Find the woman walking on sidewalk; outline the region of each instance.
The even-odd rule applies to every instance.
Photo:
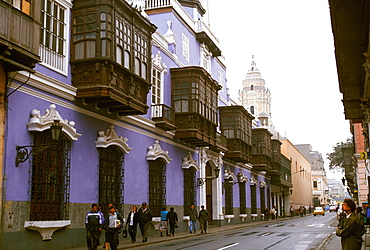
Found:
[[[169,212],[167,214],[167,220],[169,224],[170,228],[170,236],[171,234],[173,238],[174,236],[175,230],[175,226],[178,222],[178,217],[176,212],[174,212],[174,208],[172,207],[171,207]]]

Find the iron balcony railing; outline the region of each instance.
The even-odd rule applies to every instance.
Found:
[[[162,118],[174,123],[175,119],[175,114],[174,109],[164,104],[153,104],[152,107],[152,118]]]

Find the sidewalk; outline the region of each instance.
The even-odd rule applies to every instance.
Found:
[[[152,236],[148,238],[148,242],[144,243],[141,242],[141,237],[139,229],[137,235],[137,243],[131,243],[129,234],[127,239],[122,238],[122,233],[119,236],[120,243],[118,249],[126,249],[137,248],[142,246],[146,246],[157,243],[174,241],[175,240],[201,236],[200,231],[194,234],[190,234],[189,232],[185,232],[175,233],[174,237],[165,236],[161,237],[159,235],[159,231],[157,236]],[[207,230],[207,234],[211,234],[242,228],[252,227],[255,226],[283,221],[291,219],[291,217],[287,217],[285,218],[278,218],[277,220],[261,221],[255,221],[249,222],[245,224],[241,224],[221,226],[209,227]],[[321,250],[336,250],[340,249],[340,238],[335,235],[329,235],[323,242],[318,249]],[[370,250],[370,229],[368,229],[367,238],[368,238],[367,243],[369,246],[365,250]],[[68,248],[65,250],[85,250],[88,248],[85,246],[81,247],[73,248]],[[102,250],[104,245],[98,246],[98,250]]]
[[[341,241],[340,237],[336,236],[334,231],[334,233],[328,236],[321,245],[318,249],[321,250],[336,250],[341,249]],[[362,246],[362,250],[370,250],[370,229],[368,226],[367,231],[367,232],[363,237],[364,242],[363,242]]]

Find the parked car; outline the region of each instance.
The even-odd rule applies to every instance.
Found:
[[[319,215],[323,215],[324,217],[325,213],[325,210],[321,207],[315,207],[314,212],[313,210],[313,214],[314,216]]]
[[[335,212],[336,210],[336,206],[332,205],[331,207],[330,205],[330,212],[334,212],[333,211]]]

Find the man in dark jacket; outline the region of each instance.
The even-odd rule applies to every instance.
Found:
[[[123,219],[120,213],[116,212],[116,208],[112,205],[109,209],[109,211],[105,219],[105,233],[106,243],[108,246],[106,245],[106,249],[108,249],[110,244],[111,249],[113,250],[117,250],[118,244],[119,244],[118,235],[120,232],[123,225]]]
[[[193,204],[190,206],[189,215],[190,219],[189,224],[189,232],[192,233],[192,232],[196,233],[196,222],[198,218],[198,215],[197,210],[196,210],[194,205]]]
[[[92,210],[86,214],[85,220],[86,232],[87,245],[89,250],[96,250],[98,245],[99,236],[99,232],[101,231],[103,227],[103,223],[104,219],[101,213],[98,212],[98,208],[96,204],[92,204]]]
[[[201,209],[199,213],[199,219],[200,223],[201,233],[206,233],[207,227],[207,223],[209,218],[209,214],[207,210],[204,209],[204,204],[203,206],[202,204]]]
[[[152,220],[152,214],[151,210],[147,207],[147,203],[145,202],[143,202],[141,207],[138,212],[139,216],[139,225],[142,237],[142,241],[145,242],[147,242],[148,236],[147,238],[147,233],[149,225]]]
[[[360,222],[358,218],[355,214],[356,206],[354,202],[350,199],[345,199],[342,205],[342,210],[347,214],[342,218],[341,218],[336,230],[336,235],[341,237],[342,250],[361,250],[362,244],[362,230]]]

